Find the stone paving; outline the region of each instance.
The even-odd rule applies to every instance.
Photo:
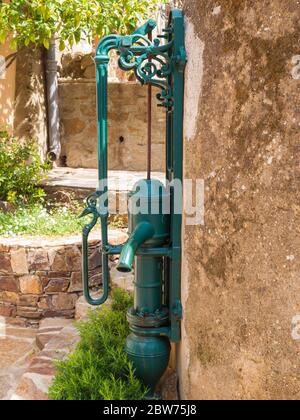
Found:
[[[49,386],[55,373],[54,361],[64,358],[78,341],[79,337],[77,331],[74,327],[74,321],[61,318],[51,318],[41,321],[39,329],[27,328],[23,326],[14,324],[15,320],[4,318],[0,318],[0,400],[46,400]]]
[[[72,350],[79,341],[79,334],[73,323],[73,322],[60,328],[60,320],[57,318],[57,326],[52,325],[52,334],[47,335],[49,340],[44,342],[45,346],[40,353],[33,357],[29,365],[23,373],[10,397],[11,400],[48,400],[48,389],[51,384],[56,371],[55,362],[59,360],[63,360]],[[64,324],[67,320],[63,320]]]
[[[36,346],[36,339],[37,329],[27,328],[12,324],[12,321],[4,318],[0,318],[0,400],[5,400],[10,399],[14,388],[30,363],[35,354],[39,351]]]

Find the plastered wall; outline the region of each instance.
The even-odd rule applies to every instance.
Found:
[[[300,352],[299,318],[300,311],[299,214],[300,98],[300,3],[294,0],[243,0],[187,0],[184,8],[186,16],[186,44],[189,61],[186,76],[185,111],[185,177],[189,179],[202,179],[205,183],[205,225],[184,226],[183,276],[182,289],[184,310],[183,339],[179,351],[179,369],[181,398],[186,399],[300,399]]]
[[[14,116],[15,85],[16,66],[15,63],[7,69],[5,71],[5,57],[6,57],[14,52],[9,48],[9,43],[0,45],[0,65],[1,69],[0,80],[0,128],[6,128],[11,130],[13,126]]]

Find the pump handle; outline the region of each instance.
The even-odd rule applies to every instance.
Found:
[[[87,301],[90,305],[94,306],[98,306],[103,304],[107,301],[109,293],[109,272],[108,257],[103,251],[102,256],[102,271],[103,293],[101,297],[97,299],[92,298],[90,293],[89,282],[89,266],[88,239],[90,234],[92,230],[96,225],[100,217],[100,220],[102,215],[98,213],[97,206],[98,193],[93,193],[95,194],[90,195],[87,200],[88,206],[83,212],[80,217],[83,217],[88,215],[92,215],[93,217],[90,223],[86,224],[83,229],[82,255],[83,269],[83,282],[84,294]],[[102,230],[105,223],[102,220],[101,221]]]

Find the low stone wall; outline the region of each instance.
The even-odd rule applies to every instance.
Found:
[[[21,239],[0,239],[0,316],[24,318],[34,323],[45,317],[57,317],[74,318],[75,306],[78,299],[82,294],[82,275],[81,271],[82,259],[81,239],[78,237],[61,240]],[[101,275],[101,261],[99,249],[99,240],[92,239],[90,245],[90,274],[92,286],[99,286],[102,280]]]

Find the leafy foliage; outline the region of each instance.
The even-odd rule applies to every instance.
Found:
[[[89,314],[89,321],[79,324],[81,340],[74,352],[64,361],[58,363],[58,372],[48,394],[52,400],[140,400],[144,398],[147,390],[135,376],[133,367],[124,352],[125,339],[129,333],[129,328],[126,319],[126,311],[132,304],[132,297],[127,293],[119,289],[114,289],[112,296],[112,307],[106,307]]]
[[[48,168],[48,164],[43,164],[37,149],[36,143],[32,140],[27,140],[23,142],[19,139],[10,135],[4,131],[0,131],[0,200],[8,201],[12,203],[20,202],[27,203],[31,203],[39,201],[43,198],[44,194],[43,190],[36,185],[43,179]]]
[[[96,35],[101,36],[111,33],[125,34],[134,30],[138,22],[152,14],[162,0],[12,0],[8,3],[0,3],[0,43],[5,41],[8,35],[12,35],[11,42],[11,47],[27,46],[31,43],[37,45],[43,45],[48,49],[50,40],[53,34],[59,34],[60,42],[60,50],[64,49],[67,41],[71,46],[79,41],[84,37],[90,40],[94,39]]]

